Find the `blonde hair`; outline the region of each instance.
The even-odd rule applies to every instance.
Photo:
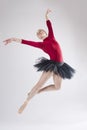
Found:
[[[37,35],[42,31],[46,33],[47,34],[45,30],[43,29],[38,29],[37,34],[36,32]]]

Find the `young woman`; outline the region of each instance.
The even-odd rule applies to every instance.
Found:
[[[38,93],[44,92],[47,91],[55,90],[59,90],[61,86],[62,80],[63,79],[68,78],[66,79],[71,79],[73,75],[75,72],[75,70],[69,65],[63,61],[63,58],[61,49],[59,44],[56,40],[54,36],[54,35],[51,22],[48,17],[48,14],[52,11],[48,9],[46,12],[45,16],[46,18],[46,23],[48,30],[48,35],[45,30],[41,29],[40,28],[37,32],[37,36],[41,41],[42,39],[42,42],[38,42],[30,41],[22,39],[15,38],[11,38],[4,41],[6,45],[14,41],[17,42],[21,43],[22,44],[26,44],[31,46],[36,47],[43,50],[43,51],[49,55],[50,59],[47,59],[43,57],[39,59],[39,62],[33,66],[37,67],[38,72],[39,71],[42,71],[42,74],[39,80],[28,94],[28,96],[24,103],[23,104],[20,108],[18,112],[21,113],[22,113],[22,112],[30,100]],[[54,84],[51,84],[47,86],[43,87],[44,84],[52,75],[53,77]]]

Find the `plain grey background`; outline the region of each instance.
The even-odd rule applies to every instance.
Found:
[[[87,84],[86,86],[87,78],[87,57],[86,59],[87,51],[87,1],[85,0],[0,0],[0,130],[21,129],[25,130],[30,128],[31,130],[38,129],[53,129],[57,130],[58,129],[63,130],[67,129],[68,130],[78,130],[87,129]],[[31,90],[34,85],[39,79],[41,72],[37,72],[33,65],[38,57],[45,56],[43,57],[49,58],[49,56],[42,51],[38,49],[29,46],[14,42],[6,46],[4,45],[2,41],[8,38],[13,37],[27,39],[35,41],[39,41],[36,36],[36,32],[38,28],[44,28],[47,32],[47,28],[45,22],[45,11],[49,8],[53,11],[49,16],[52,22],[55,35],[56,39],[60,44],[63,52],[64,60],[76,69],[76,73],[73,79],[69,80],[63,80],[61,89],[60,91],[43,93],[34,97],[28,105],[24,112],[20,115],[17,113],[18,109],[25,99],[27,95],[27,92]],[[46,84],[53,82],[51,78]]]

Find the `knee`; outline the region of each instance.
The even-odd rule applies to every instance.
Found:
[[[62,89],[61,88],[61,85],[55,85],[55,89],[58,90]]]

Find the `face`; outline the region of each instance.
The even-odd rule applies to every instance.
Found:
[[[37,31],[37,37],[42,40],[47,37],[47,33],[44,31],[46,30],[40,29]]]

